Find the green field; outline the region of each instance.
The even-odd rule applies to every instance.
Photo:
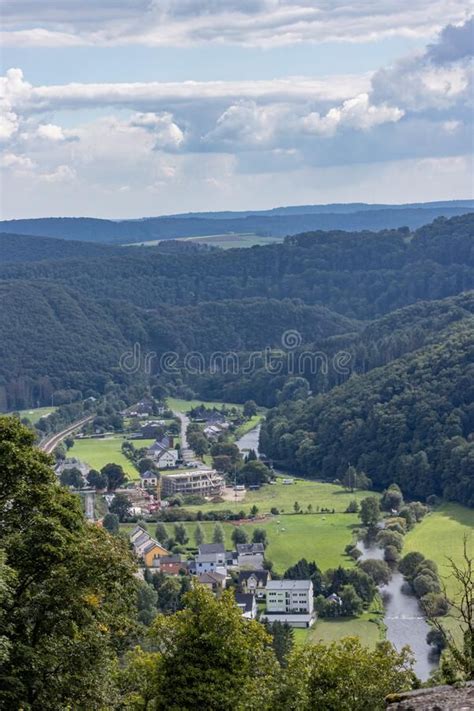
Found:
[[[451,558],[462,566],[463,542],[464,535],[468,535],[470,555],[474,557],[474,510],[448,502],[427,516],[405,536],[404,553],[412,551],[418,551],[436,562],[447,588],[448,593],[452,594],[456,590],[452,579],[449,575],[448,558]]]
[[[281,242],[283,238],[274,236],[266,237],[251,232],[247,233],[227,233],[219,234],[182,237],[178,239],[185,241],[191,241],[200,244],[207,244],[224,249],[250,247],[257,245],[263,245],[277,242]],[[153,247],[167,240],[150,240],[142,242],[125,244],[124,247]]]
[[[264,245],[282,241],[283,238],[273,236],[269,237],[258,235],[254,233],[224,233],[224,234],[201,236],[197,236],[185,238],[185,241],[191,241],[200,244],[207,244],[224,249],[250,247],[258,245]]]
[[[352,541],[353,531],[358,525],[357,515],[339,514],[323,516],[315,514],[311,515],[290,515],[272,518],[266,521],[247,524],[241,526],[251,536],[254,528],[265,528],[269,542],[266,552],[266,557],[273,562],[275,570],[280,573],[303,557],[316,561],[322,570],[340,565],[353,566],[353,560],[344,554],[344,547]],[[227,549],[234,548],[231,537],[235,524],[228,522],[222,522]],[[212,536],[215,522],[201,522],[206,542],[212,542]],[[184,522],[190,541],[190,545],[193,545],[196,522]],[[174,524],[170,523],[165,525],[170,536],[173,534]],[[155,524],[149,524],[150,533],[154,532]]]
[[[32,424],[36,424],[41,418],[46,416],[55,411],[56,407],[42,407],[38,408],[34,408],[19,411],[20,419],[27,418]],[[12,414],[11,412],[6,414]]]
[[[73,446],[68,452],[68,456],[74,457],[88,464],[91,468],[99,470],[108,463],[113,463],[121,465],[126,473],[129,479],[134,480],[138,479],[138,473],[129,459],[125,457],[121,450],[122,443],[125,437],[117,436],[100,439],[76,439]],[[144,439],[142,440],[133,440],[135,447],[147,447],[154,443],[154,439]]]
[[[385,638],[385,627],[383,623],[383,609],[381,599],[377,596],[369,611],[365,612],[357,618],[318,619],[310,630],[300,629],[295,629],[295,644],[331,643],[347,636],[357,636],[365,646],[373,649],[377,643]]]
[[[304,510],[310,503],[315,512],[317,507],[321,508],[334,509],[336,513],[343,513],[352,499],[360,500],[370,495],[378,496],[376,493],[367,491],[348,492],[340,486],[329,483],[299,479],[294,479],[295,484],[289,485],[283,484],[283,477],[276,477],[276,483],[262,486],[258,491],[247,491],[243,500],[235,502],[231,501],[216,504],[210,503],[199,506],[186,507],[192,510],[200,510],[204,511],[228,509],[237,512],[243,510],[248,512],[253,505],[257,505],[260,514],[269,513],[272,507],[276,507],[282,513],[293,513],[293,507],[296,500]]]
[[[173,411],[184,413],[188,412],[192,408],[198,407],[203,404],[207,407],[221,409],[223,405],[236,408],[238,410],[242,410],[243,406],[239,404],[210,401],[199,399],[188,400],[173,398],[167,398],[167,406]]]

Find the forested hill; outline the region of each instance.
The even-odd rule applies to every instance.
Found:
[[[321,304],[352,319],[362,320],[371,319],[421,300],[441,299],[474,288],[474,214],[452,219],[441,218],[433,223],[428,234],[426,226],[411,234],[406,229],[377,232],[348,233],[344,232],[310,233],[290,238],[283,244],[224,251],[163,253],[156,249],[131,251],[108,258],[92,258],[5,265],[0,267],[0,279],[48,280],[73,288],[92,298],[123,300],[151,310],[161,303],[176,305],[194,305],[201,302],[260,297],[277,299],[298,298],[309,304]]]
[[[143,374],[144,363],[139,361],[136,372],[122,371],[119,366],[120,356],[133,350],[134,344],[139,344],[143,359],[148,352],[157,354],[151,364],[158,369],[160,355],[169,351],[176,352],[182,359],[186,353],[197,351],[207,357],[214,352],[231,350],[238,352],[281,346],[281,336],[286,330],[297,328],[307,342],[316,335],[323,338],[357,329],[358,324],[319,306],[308,306],[299,302],[256,299],[204,304],[186,308],[167,306],[144,310],[123,301],[97,300],[61,285],[43,281],[29,282],[0,282],[0,409],[20,409],[36,402],[50,402],[52,392],[65,389],[80,391],[84,396],[101,393],[111,379],[122,382]]]
[[[0,232],[0,264],[8,263],[29,262],[70,258],[75,257],[85,258],[96,257],[109,257],[115,254],[119,254],[123,248],[85,242],[69,241],[53,238],[28,235],[3,233]]]
[[[270,413],[261,431],[261,448],[283,466],[288,466],[307,475],[333,479],[344,474],[349,463],[368,474],[377,489],[381,489],[396,481],[409,496],[421,497],[436,493],[474,507],[474,315],[470,316],[439,331],[435,342],[389,364],[362,375],[353,376],[344,384],[314,398],[286,401]]]
[[[315,230],[346,230],[350,231],[394,229],[404,226],[415,229],[441,216],[450,217],[474,211],[474,201],[459,201],[451,203],[381,206],[313,206],[291,207],[257,212],[192,215],[178,215],[119,221],[80,217],[76,218],[47,218],[12,220],[0,222],[0,231],[85,241],[121,244],[154,240],[228,233],[255,233],[266,236],[283,236],[299,232]]]

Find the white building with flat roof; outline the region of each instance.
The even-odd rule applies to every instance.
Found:
[[[309,627],[313,624],[315,617],[314,609],[313,586],[311,580],[287,580],[269,580],[265,588],[266,600],[266,610],[263,617],[270,622],[277,621],[282,622],[286,622],[292,626],[299,627]]]

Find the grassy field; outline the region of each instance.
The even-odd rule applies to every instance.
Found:
[[[353,560],[344,554],[344,548],[352,539],[353,530],[358,524],[357,516],[350,514],[339,514],[323,516],[315,514],[307,515],[291,515],[272,518],[266,521],[247,524],[240,526],[251,536],[254,528],[265,528],[269,542],[266,552],[266,557],[272,561],[277,572],[282,573],[289,567],[303,557],[313,560],[323,569],[340,565],[353,566]],[[231,537],[235,524],[224,522],[222,524],[225,535],[225,542],[228,549],[234,548]],[[202,522],[206,542],[212,542],[212,536],[215,522]],[[193,536],[197,523],[188,521],[185,526],[192,546],[194,540]],[[169,535],[173,534],[174,524],[165,524]],[[149,524],[150,533],[154,532],[155,524]]]
[[[250,247],[258,245],[264,245],[276,242],[281,242],[283,237],[272,236],[268,237],[258,235],[252,232],[246,233],[228,233],[182,237],[178,239],[185,241],[191,241],[197,244],[207,244],[224,249]],[[124,247],[153,247],[165,240],[150,240],[142,242],[125,244]]]
[[[68,452],[68,456],[75,457],[88,464],[91,468],[99,470],[108,463],[113,463],[121,465],[126,473],[129,479],[134,480],[138,479],[138,473],[129,459],[125,457],[121,450],[121,448],[124,438],[120,436],[115,436],[102,439],[76,439],[73,446]],[[144,447],[149,446],[154,443],[154,439],[133,440],[135,447]]]
[[[28,418],[31,423],[36,424],[41,418],[46,416],[55,411],[56,407],[42,407],[36,408],[23,410],[19,411],[20,417],[21,419]],[[10,412],[6,414],[11,414]]]
[[[293,507],[296,500],[304,511],[310,503],[314,512],[317,507],[321,508],[334,509],[336,513],[343,513],[352,499],[359,501],[369,495],[378,495],[373,492],[359,491],[352,493],[345,490],[341,487],[330,483],[298,479],[294,479],[294,484],[288,485],[283,483],[283,477],[276,477],[276,483],[262,486],[258,491],[247,491],[243,500],[235,503],[230,501],[217,504],[209,503],[201,506],[187,507],[192,510],[211,510],[228,509],[237,512],[243,510],[249,511],[253,505],[257,505],[260,514],[269,513],[272,507],[276,507],[282,513],[293,513]]]
[[[449,575],[448,557],[462,565],[463,543],[464,534],[468,535],[470,555],[474,555],[474,512],[466,507],[452,503],[446,503],[430,514],[411,531],[405,536],[404,553],[417,550],[437,563],[440,574],[443,578],[449,594],[455,592],[455,586],[452,579]]]
[[[383,623],[382,604],[378,595],[370,609],[357,618],[318,619],[310,630],[300,629],[295,630],[295,644],[331,643],[347,636],[357,636],[365,646],[373,649],[377,643],[385,638],[385,628]]]
[[[213,408],[214,407],[220,410],[223,405],[236,408],[238,410],[242,410],[243,406],[235,403],[227,403],[212,401],[207,401],[202,399],[186,400],[174,398],[167,398],[167,405],[171,410],[183,413],[187,412],[191,409],[199,406],[203,404],[209,408]]]
[[[264,245],[276,242],[281,242],[283,238],[275,237],[267,237],[251,233],[226,233],[217,235],[197,236],[185,238],[185,241],[191,241],[200,244],[207,244],[224,249],[250,247],[258,245]]]

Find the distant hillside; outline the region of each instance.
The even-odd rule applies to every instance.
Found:
[[[90,257],[111,256],[118,253],[123,248],[116,248],[107,245],[65,240],[47,237],[17,234],[0,233],[0,263],[32,262],[46,260],[64,259],[74,257]]]
[[[415,229],[441,216],[452,217],[473,211],[474,204],[466,200],[466,204],[439,204],[423,206],[390,206],[375,209],[371,206],[334,206],[334,212],[327,211],[331,206],[311,206],[278,208],[265,212],[234,214],[230,213],[181,216],[168,216],[118,221],[89,218],[50,218],[13,220],[0,222],[0,231],[19,234],[26,234],[80,241],[122,244],[197,236],[203,236],[230,233],[255,233],[265,236],[282,236],[316,230],[343,230],[352,231],[394,229],[404,226]]]
[[[474,214],[448,220],[440,218],[428,228],[411,234],[405,230],[357,233],[337,232],[306,233],[289,238],[285,243],[227,251],[162,253],[158,250],[131,249],[106,258],[74,258],[66,260],[4,265],[0,267],[0,279],[45,280],[53,281],[94,298],[122,300],[153,310],[159,304],[194,306],[199,303],[243,298],[302,299],[305,303],[322,305],[351,319],[364,320],[376,317],[418,301],[440,299],[474,288]]]
[[[135,343],[140,343],[142,354],[154,352],[153,368],[158,369],[160,355],[171,350],[181,356],[196,350],[206,357],[217,351],[246,351],[281,345],[281,336],[286,330],[297,327],[306,341],[316,334],[323,338],[357,328],[357,324],[322,307],[305,305],[300,302],[253,299],[238,301],[223,301],[218,304],[201,304],[187,308],[157,305],[155,309],[144,310],[122,301],[96,300],[64,286],[44,281],[0,282],[0,410],[18,409],[36,402],[49,403],[53,391],[69,388],[85,392],[103,393],[107,381],[122,382],[144,376],[144,369],[129,373],[119,370],[120,354],[131,351]]]

